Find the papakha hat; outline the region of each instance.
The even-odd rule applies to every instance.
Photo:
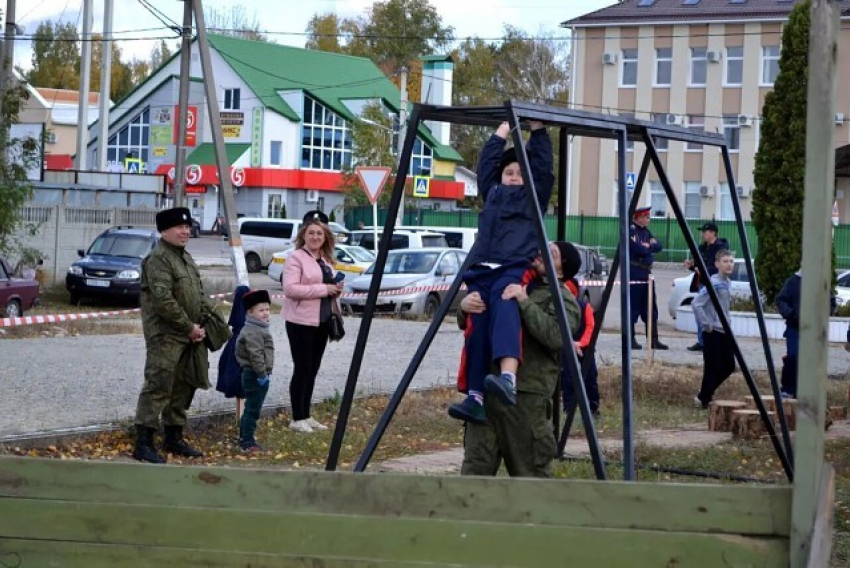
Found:
[[[175,207],[177,208],[166,209],[156,214],[156,222],[157,230],[161,232],[173,227],[183,225],[187,225],[191,226],[192,221],[190,209],[182,207]]]
[[[242,299],[245,310],[246,312],[258,304],[263,303],[271,303],[269,294],[267,290],[256,290],[245,293]]]
[[[328,224],[329,222],[328,216],[323,212],[319,210],[312,210],[305,214],[301,222],[305,224],[312,221],[318,221],[324,224]]]

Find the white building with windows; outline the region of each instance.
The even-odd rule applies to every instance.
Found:
[[[626,0],[562,23],[573,32],[571,104],[577,109],[622,115],[725,134],[732,158],[736,187],[745,216],[749,218],[755,156],[758,147],[762,105],[778,74],[782,29],[795,0]],[[687,218],[733,219],[730,188],[721,159],[714,150],[706,151],[699,145],[658,140],[657,148]],[[616,141],[576,138],[570,147],[570,214],[616,215]],[[850,128],[843,119],[850,113],[850,96],[840,87],[834,136],[840,165],[843,147],[850,143]],[[652,167],[641,203],[651,206],[654,216],[672,216],[665,194]],[[632,143],[628,149],[627,170],[637,173],[645,153],[643,143]],[[850,28],[845,17],[842,22],[839,61],[850,62]],[[842,219],[850,212],[850,194],[845,197],[846,178],[840,178],[837,186]],[[839,64],[839,85],[850,83],[850,67]],[[850,175],[850,152],[848,148],[844,175],[837,165],[837,176]]]
[[[356,163],[357,150],[353,147],[350,126],[367,104],[379,102],[390,116],[397,115],[401,95],[391,81],[369,59],[221,36],[210,35],[210,48],[218,99],[212,103],[221,120],[238,212],[250,216],[280,217],[284,210],[289,217],[299,217],[315,207],[340,215],[343,202],[343,170]],[[165,174],[172,185],[175,171],[180,56],[179,52],[109,111],[109,135],[105,149],[110,167],[117,171]],[[186,179],[189,206],[205,231],[212,228],[221,210],[217,171],[198,50],[192,47]],[[464,185],[453,177],[461,156],[448,145],[448,127],[433,132],[424,125],[418,131],[410,175],[430,175],[429,205],[452,209],[464,195]],[[423,76],[441,84],[451,84],[451,58],[431,56],[424,61]],[[104,151],[95,125],[90,129],[89,164],[96,164],[98,152]],[[443,89],[430,91],[434,104],[450,104],[451,91]]]

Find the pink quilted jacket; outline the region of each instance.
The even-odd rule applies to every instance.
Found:
[[[285,297],[283,304],[283,316],[286,321],[303,325],[318,326],[321,300],[328,295],[326,284],[322,284],[322,271],[316,259],[303,248],[295,251],[286,260],[283,270],[283,292]],[[325,263],[333,268],[333,262],[327,259],[323,259]]]

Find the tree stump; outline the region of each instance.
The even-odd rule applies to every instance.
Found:
[[[746,404],[738,401],[724,400],[716,400],[709,403],[708,422],[708,431],[727,432],[731,431],[732,423],[732,411],[746,409]]]
[[[829,408],[829,413],[832,417],[833,421],[846,420],[848,415],[847,406],[833,406]]]
[[[767,435],[767,429],[761,418],[760,413],[756,410],[745,409],[743,410],[734,410],[732,413],[732,428],[731,430],[733,439],[757,439]],[[769,419],[774,420],[774,412],[768,412]]]
[[[796,411],[797,399],[783,399],[783,409],[787,424],[790,431],[796,430]]]
[[[769,411],[775,411],[776,409],[775,399],[774,399],[773,395],[766,395],[762,394],[761,398],[765,407]],[[750,395],[745,396],[746,406],[747,409],[757,409],[754,397]]]

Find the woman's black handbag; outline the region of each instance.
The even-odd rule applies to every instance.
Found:
[[[335,301],[333,304],[333,309],[328,322],[329,330],[329,339],[332,341],[340,341],[345,335],[345,331],[342,317],[340,315],[338,306]]]

